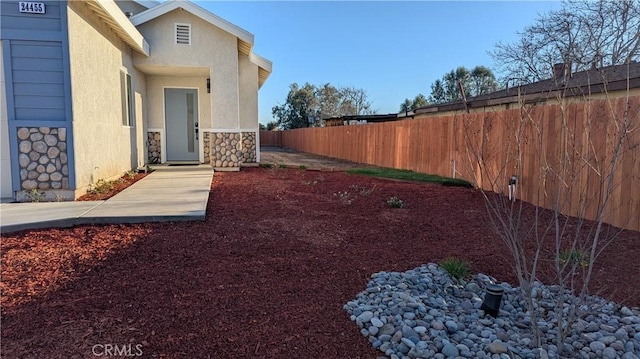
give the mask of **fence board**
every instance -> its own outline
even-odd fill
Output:
[[[614,186],[611,196],[611,203],[605,214],[605,221],[619,227],[640,231],[640,96],[627,98],[609,99],[520,108],[495,112],[491,111],[362,125],[299,129],[280,132],[260,133],[262,144],[277,145],[278,141],[285,147],[316,154],[384,167],[403,169],[452,177],[454,160],[456,164],[456,177],[468,180],[485,189],[506,193],[507,180],[514,174],[518,175],[518,198],[549,208],[559,206],[565,214],[593,219],[597,216],[596,207],[605,188],[607,168],[611,163],[616,135],[624,119],[632,122],[631,131],[623,147],[614,175]]]

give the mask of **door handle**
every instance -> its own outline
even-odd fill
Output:
[[[195,132],[195,139],[198,140],[199,140],[199,135],[198,137],[199,131],[196,127]]]

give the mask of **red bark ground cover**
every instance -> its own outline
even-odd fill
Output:
[[[130,353],[152,358],[377,358],[376,354],[341,307],[363,289],[371,274],[380,271],[402,271],[452,255],[469,261],[473,272],[483,272],[505,281],[515,282],[507,253],[490,228],[481,195],[472,189],[374,179],[337,172],[323,172],[254,168],[237,173],[218,173],[214,177],[205,221],[122,225],[80,226],[74,228],[25,231],[4,236],[1,243],[2,257],[2,328],[2,358],[93,358],[92,348],[102,355],[106,344],[116,344]],[[634,307],[640,305],[640,232],[626,232],[606,249],[598,263],[593,289],[602,291],[602,295]],[[385,202],[394,195],[408,203],[405,209],[391,209]]]

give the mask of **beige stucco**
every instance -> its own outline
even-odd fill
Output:
[[[6,100],[5,80],[2,47],[2,41],[0,41],[0,198],[13,198],[11,179],[11,162],[9,142],[7,105]]]
[[[249,57],[243,54],[239,54],[238,58],[239,70],[239,99],[240,103],[239,110],[239,127],[246,130],[251,129],[258,130],[258,66],[251,62],[250,63]]]
[[[201,119],[204,128],[209,128],[225,130],[232,129],[240,129],[239,116],[240,103],[238,53],[237,37],[186,11],[178,9],[137,26],[138,30],[142,33],[152,49],[151,56],[147,58],[139,54],[134,55],[134,65],[145,73],[160,76],[148,83],[149,103],[157,112],[156,104],[163,102],[161,86],[175,86],[180,80],[170,80],[174,76],[186,77],[190,75],[199,78],[197,87],[205,86],[204,91],[199,92],[201,102],[206,94],[209,98],[208,110],[201,106],[201,112],[205,117]],[[191,24],[191,45],[175,44],[175,23]],[[154,113],[148,127],[156,127],[163,119]],[[206,78],[210,78],[211,94],[206,93]],[[253,127],[257,127],[257,113]],[[167,82],[159,81],[161,78]]]
[[[111,178],[131,169],[144,162],[145,151],[140,151],[139,139],[144,135],[145,104],[137,102],[145,96],[146,86],[144,77],[133,67],[130,48],[125,44],[88,9],[83,2],[70,1],[68,5],[69,47],[73,118],[73,142],[75,165],[75,189],[82,191],[88,185],[102,178]],[[123,68],[132,76],[132,86],[135,90],[135,123],[133,127],[122,126],[122,106],[120,74]]]

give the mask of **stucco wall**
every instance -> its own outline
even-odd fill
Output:
[[[151,55],[148,59],[134,54],[134,64],[147,73],[152,73],[156,71],[164,71],[163,75],[168,75],[166,68],[174,67],[195,68],[211,68],[209,76],[211,80],[211,100],[208,107],[212,120],[210,127],[218,129],[239,129],[238,60],[237,38],[232,35],[185,11],[175,10],[137,27],[149,44],[151,49]],[[191,45],[175,44],[175,23],[184,23],[191,24]],[[157,98],[155,93],[150,93],[155,84],[148,84],[150,100],[153,104],[163,100]],[[205,83],[197,87],[205,86],[205,91],[200,93],[201,100],[206,93],[206,78]],[[151,128],[157,124],[157,118],[154,114],[152,121]]]
[[[8,122],[5,84],[4,67],[3,58],[2,41],[0,41],[0,198],[13,198],[11,179],[11,160],[9,147]]]
[[[132,66],[131,50],[87,8],[83,2],[73,1],[68,3],[69,43],[73,115],[73,124],[76,178],[75,188],[81,190],[91,183],[103,178],[111,178],[137,166],[138,162],[137,145],[136,141],[142,136],[143,127],[144,105],[136,103],[136,118],[134,127],[122,126],[122,104],[120,78],[120,71],[124,66],[132,77],[132,85],[137,91],[134,97],[137,101],[144,96],[145,80]]]
[[[238,57],[239,69],[239,126],[243,129],[258,129],[258,66],[250,62],[248,56],[240,53]]]

